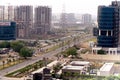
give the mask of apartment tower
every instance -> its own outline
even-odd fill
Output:
[[[46,6],[39,6],[35,8],[35,12],[34,21],[34,25],[36,32],[36,34],[42,35],[46,35],[50,30],[51,26],[51,8],[50,8]]]
[[[83,14],[82,17],[82,23],[85,24],[91,24],[92,20],[92,18],[91,14]]]
[[[29,38],[30,32],[30,28],[32,28],[33,24],[33,7],[32,6],[28,6],[24,5],[26,6],[19,6],[15,7],[14,18],[17,23],[17,37],[20,38]]]

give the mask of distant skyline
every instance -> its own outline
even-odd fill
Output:
[[[48,6],[52,8],[52,13],[61,13],[63,10],[63,5],[66,5],[64,6],[65,8],[65,12],[70,13],[78,13],[82,14],[87,13],[94,15],[97,15],[97,9],[99,5],[105,5],[107,6],[111,4],[111,1],[116,1],[114,0],[0,0],[0,5],[9,5],[7,4],[14,5],[28,5],[39,6],[37,5],[44,6]]]

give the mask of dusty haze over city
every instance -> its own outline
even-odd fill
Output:
[[[9,5],[7,4],[12,5],[32,5],[36,6],[39,5],[43,5],[52,7],[52,12],[55,13],[61,13],[63,9],[63,4],[65,8],[65,10],[66,12],[71,13],[78,13],[82,14],[85,13],[89,13],[93,15],[97,15],[97,6],[100,5],[108,5],[112,2],[110,1],[115,1],[113,0],[0,0],[0,5]]]

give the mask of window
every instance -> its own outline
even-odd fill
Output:
[[[106,35],[107,31],[101,31],[101,35]]]

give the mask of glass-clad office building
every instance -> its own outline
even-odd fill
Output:
[[[97,46],[104,47],[118,47],[119,35],[119,8],[116,6],[110,5],[112,6],[99,6],[98,9],[98,29],[97,42]]]
[[[0,40],[15,40],[16,38],[16,22],[11,22],[3,21],[5,22],[0,22]]]

